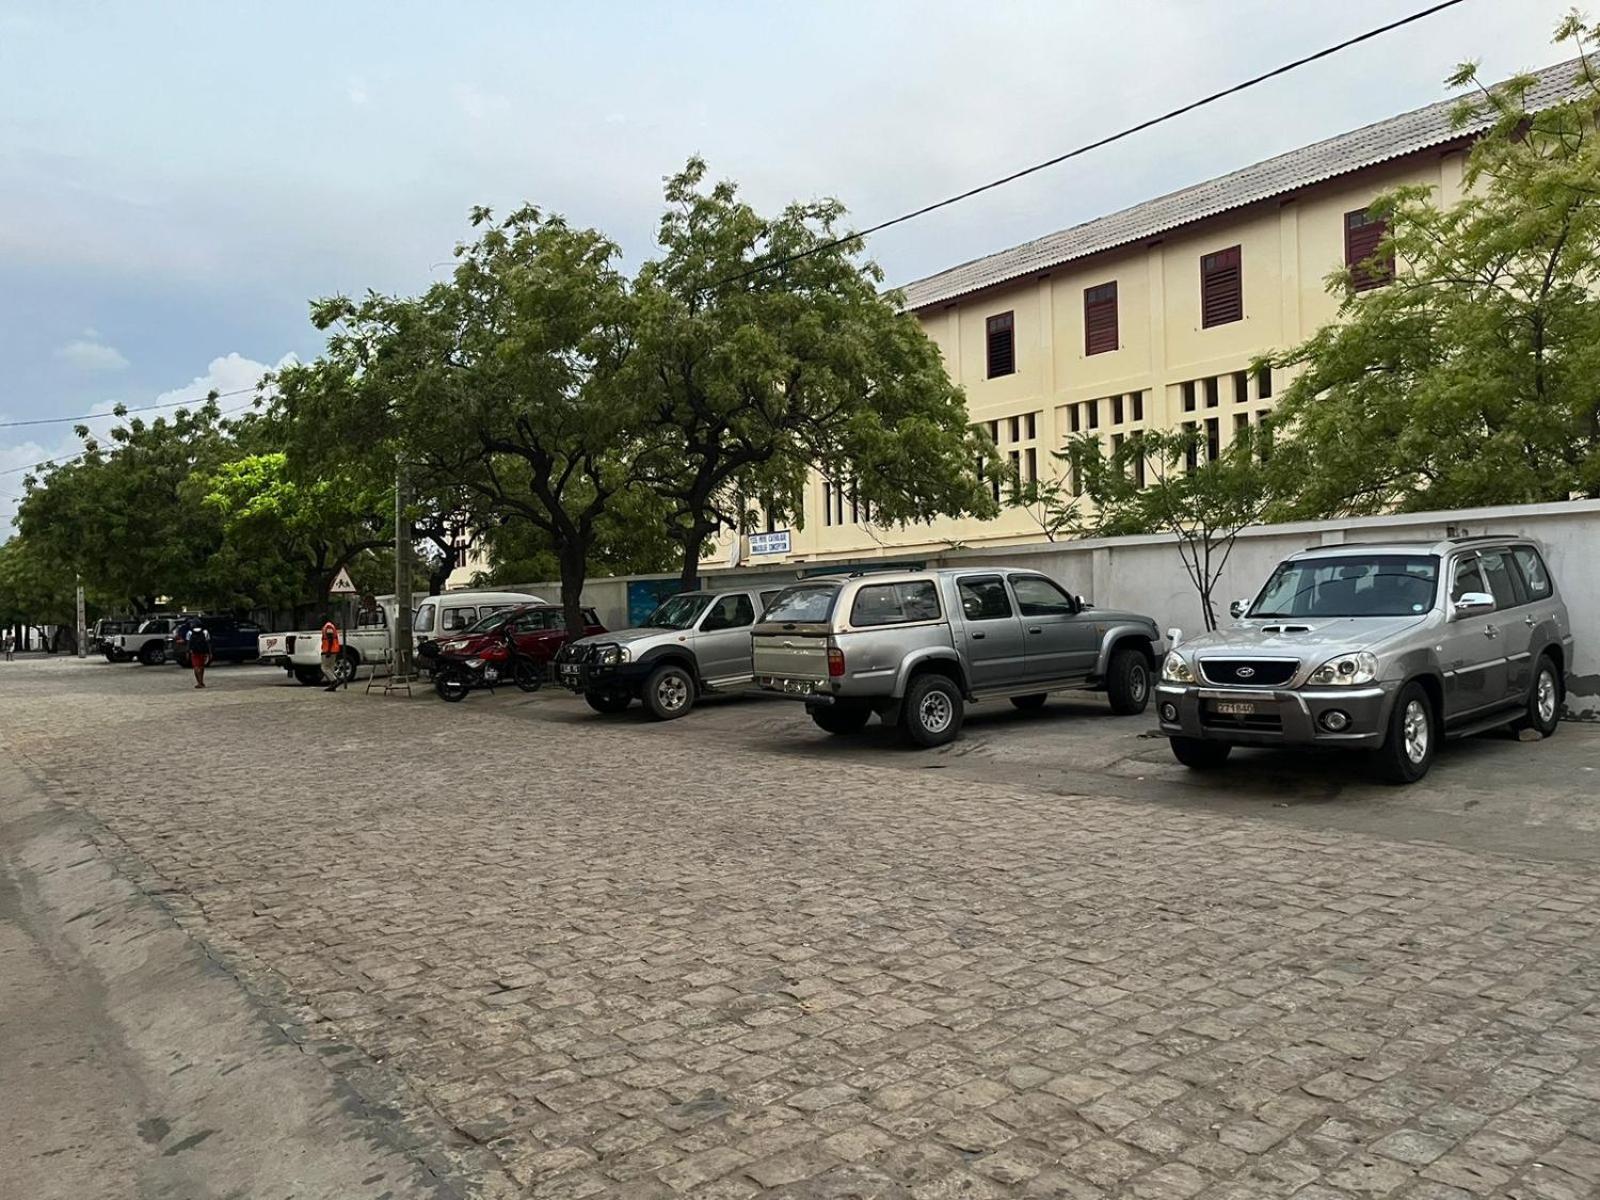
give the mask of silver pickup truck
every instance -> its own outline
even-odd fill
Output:
[[[1042,706],[1050,692],[1069,689],[1105,690],[1114,713],[1137,714],[1147,706],[1160,640],[1155,621],[1143,615],[1092,608],[1040,572],[1006,567],[969,568],[816,577],[780,592],[753,632],[755,683],[766,691],[803,700],[816,725],[833,734],[858,732],[875,714],[900,727],[906,740],[919,747],[938,746],[958,736],[967,702],[1004,698],[1023,710]]]

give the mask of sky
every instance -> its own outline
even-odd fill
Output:
[[[1423,6],[1420,0],[1022,0],[1005,3],[865,0],[562,3],[278,0],[255,5],[0,0],[0,422],[0,538],[23,485],[13,468],[76,449],[70,423],[4,428],[4,422],[71,416],[249,387],[267,368],[318,353],[307,301],[326,294],[418,290],[445,272],[471,206],[534,204],[610,234],[632,268],[652,254],[663,179],[696,153],[764,210],[797,198],[836,197],[865,225],[1037,161]],[[1456,8],[1110,147],[873,238],[868,250],[897,284],[1446,96],[1443,78],[1462,60],[1478,60],[1487,79],[1559,61],[1548,35],[1573,0],[1466,0]]]

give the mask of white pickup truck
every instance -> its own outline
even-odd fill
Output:
[[[544,603],[539,597],[527,593],[462,591],[423,598],[414,613],[413,628],[414,644],[467,628],[482,616],[524,604]],[[353,680],[360,665],[387,663],[390,646],[390,630],[395,613],[393,597],[382,597],[378,608],[359,613],[355,629],[341,629],[341,655],[338,670],[340,680]],[[309,686],[322,682],[320,629],[261,635],[258,645],[260,660],[282,667],[300,683]]]
[[[304,631],[264,634],[258,640],[259,656],[262,661],[281,667],[301,684],[309,686],[323,683],[321,656],[321,629]],[[386,662],[390,644],[388,613],[384,608],[359,612],[355,629],[341,629],[341,653],[337,673],[341,681],[353,680],[361,664]]]
[[[136,632],[116,634],[106,639],[101,648],[107,660],[111,662],[125,662],[134,659],[147,666],[163,664],[167,658],[167,641],[183,618],[181,614],[160,613],[152,615],[139,624]]]

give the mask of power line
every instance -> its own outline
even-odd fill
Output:
[[[68,456],[45,459],[35,463],[0,471],[0,475],[19,474],[42,467],[65,465],[84,456],[89,451],[83,450]],[[222,410],[218,416],[225,416],[242,411],[252,406],[250,402]],[[223,395],[237,395],[237,391]],[[246,391],[252,391],[255,389],[242,389]]]
[[[255,392],[257,385],[201,397],[124,409],[124,415],[204,403],[212,399],[220,399]],[[34,419],[0,422],[0,429],[84,421],[119,416],[115,412],[85,414],[76,416]]]
[[[1465,0],[1441,0],[1426,8],[1376,27],[1160,114],[1004,176],[851,233],[772,261],[759,263],[718,281],[716,287],[765,271],[775,269],[846,244],[950,206],[1121,140],[1350,48],[1431,16],[1459,4]]]

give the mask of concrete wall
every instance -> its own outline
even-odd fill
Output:
[[[1570,674],[1569,714],[1600,721],[1600,501],[1577,501],[1559,504],[1503,507],[1255,527],[1240,535],[1216,593],[1218,619],[1225,624],[1228,600],[1253,595],[1283,556],[1310,546],[1354,542],[1502,533],[1533,537],[1543,544],[1558,587],[1569,608],[1578,648]],[[1163,630],[1176,626],[1191,634],[1204,629],[1199,599],[1185,572],[1174,540],[1163,535],[967,549],[901,557],[930,566],[993,562],[1041,569],[1095,605],[1139,610],[1156,617]],[[596,579],[585,589],[584,602],[597,608],[608,629],[626,627],[626,579]],[[793,581],[801,572],[794,563],[704,571],[707,586]],[[549,581],[517,586],[544,595],[559,595],[559,586]]]

